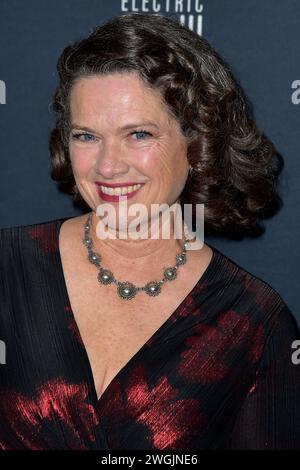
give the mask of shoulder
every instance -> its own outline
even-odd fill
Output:
[[[239,264],[230,257],[221,252],[217,249],[213,248],[216,253],[217,261],[217,268],[218,272],[216,273],[218,289],[222,294],[225,304],[231,306],[238,314],[247,318],[252,324],[268,326],[268,330],[278,323],[286,322],[295,325],[295,319],[285,300],[278,290],[264,279],[249,271],[246,267]]]
[[[33,230],[38,229],[41,227],[50,227],[55,225],[61,221],[68,219],[66,218],[60,218],[56,219],[53,219],[36,223],[30,224],[16,225],[8,227],[0,228],[0,234],[2,237],[6,237],[13,236],[13,234],[18,233],[25,233]]]
[[[45,251],[51,251],[57,249],[57,235],[59,228],[64,221],[69,218],[66,217],[62,218],[49,220],[33,224],[14,226],[0,229],[0,244],[1,256],[9,255],[12,249],[15,255],[22,250],[24,253],[24,248],[28,249],[30,245],[34,246],[36,245]]]

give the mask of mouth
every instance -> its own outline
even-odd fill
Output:
[[[142,187],[145,183],[132,184],[128,185],[127,184],[113,185],[102,185],[96,182],[97,191],[101,198],[104,200],[112,202],[116,202],[120,200],[120,198],[124,197],[129,198],[134,196]]]

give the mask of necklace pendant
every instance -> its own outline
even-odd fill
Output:
[[[157,282],[155,281],[151,281],[147,283],[144,289],[146,293],[150,296],[156,296],[160,294],[161,290],[161,285]]]
[[[177,255],[176,258],[176,266],[182,265],[186,263],[186,253],[183,251]]]
[[[98,274],[98,281],[102,284],[110,284],[114,282],[114,277],[111,271],[101,268]]]
[[[83,244],[88,248],[90,248],[92,245],[92,241],[86,234],[82,240]]]
[[[88,258],[88,259],[90,262],[98,267],[100,266],[101,258],[101,256],[97,254],[92,251],[89,251]]]
[[[164,279],[167,280],[172,280],[176,278],[177,276],[177,272],[176,268],[172,267],[171,267],[164,269]]]
[[[137,290],[135,286],[132,283],[128,282],[122,282],[118,284],[118,286],[117,291],[119,296],[123,299],[129,300],[135,297]]]

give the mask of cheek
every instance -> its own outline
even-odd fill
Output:
[[[91,151],[92,150],[79,148],[74,146],[70,146],[69,151],[70,157],[73,173],[79,176],[85,174],[89,171],[93,164],[94,159]]]
[[[135,160],[137,164],[150,174],[158,176],[165,172],[167,168],[172,165],[172,156],[170,150],[167,146],[160,143],[157,143],[148,148],[143,149],[143,152],[140,153]]]
[[[186,170],[188,167],[188,162],[186,154],[186,149],[183,145],[175,146],[164,145],[159,143],[153,147],[144,155],[143,161],[143,165],[153,177],[154,175],[159,179],[167,180],[174,179],[180,182],[185,176]]]

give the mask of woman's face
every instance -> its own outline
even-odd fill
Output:
[[[179,197],[184,187],[188,172],[187,143],[178,123],[167,111],[166,107],[162,104],[158,91],[149,89],[135,73],[116,73],[108,75],[96,75],[79,79],[73,86],[70,97],[70,110],[71,130],[69,144],[69,150],[74,176],[79,192],[88,205],[95,211],[99,204],[109,202],[114,205],[117,213],[120,196],[113,193],[112,187],[120,187],[114,191],[126,197],[127,206],[136,203],[145,204],[150,217],[151,204],[167,203],[170,207]],[[143,185],[137,188],[131,188],[135,185]]]

